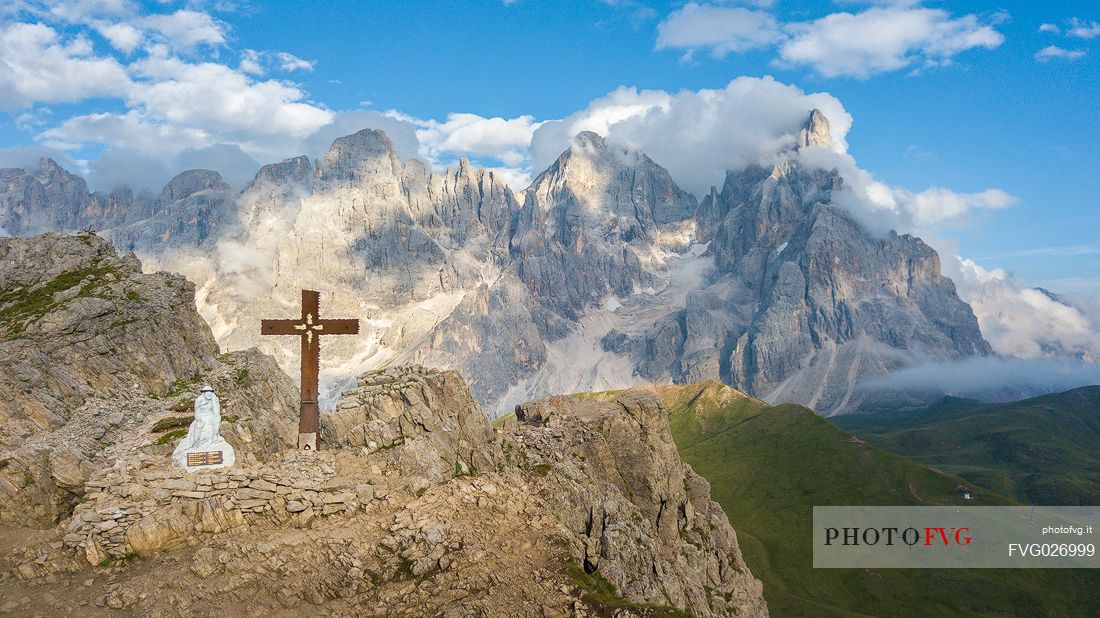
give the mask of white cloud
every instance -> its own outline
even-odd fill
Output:
[[[201,44],[212,45],[216,46],[225,43],[227,26],[205,13],[186,9],[182,9],[170,14],[157,14],[146,16],[139,21],[140,25],[145,28],[161,34],[173,47],[180,49],[190,49]]]
[[[410,121],[389,115],[385,115],[373,110],[353,110],[334,113],[332,120],[305,138],[299,151],[317,159],[326,153],[334,140],[366,128],[383,130],[392,142],[399,157],[403,160],[419,156],[420,144],[416,134],[416,128]]]
[[[171,56],[154,54],[131,65],[136,74],[144,80],[128,93],[127,99],[153,117],[179,125],[198,127],[227,136],[263,135],[294,139],[303,137],[332,120],[331,112],[303,102],[304,92],[291,83],[273,80],[253,81],[247,75],[223,65],[211,62],[189,63]]]
[[[12,168],[33,169],[40,158],[46,157],[51,158],[67,169],[72,170],[78,166],[63,150],[41,146],[11,146],[9,147],[0,147],[0,168]]]
[[[149,155],[148,153],[125,147],[109,147],[90,163],[86,179],[91,190],[110,191],[120,185],[129,185],[136,195],[145,189],[156,195],[175,174],[170,170],[167,163]]]
[[[530,185],[532,178],[530,173],[521,169],[505,167],[496,167],[490,166],[486,168],[511,188],[513,192],[519,192],[524,190]]]
[[[45,142],[59,147],[93,143],[134,149],[167,159],[188,148],[198,149],[221,143],[238,145],[250,156],[264,160],[275,160],[293,153],[285,151],[333,120],[333,112],[302,102],[305,93],[292,83],[274,80],[256,81],[241,71],[211,62],[190,63],[169,55],[162,49],[154,49],[148,56],[129,65],[134,77],[118,94],[127,103],[128,111],[121,113],[95,113],[72,117],[41,134]]]
[[[234,144],[216,144],[202,148],[185,150],[179,154],[176,160],[176,167],[183,170],[192,169],[207,169],[219,172],[225,182],[239,189],[254,178],[261,166],[259,162],[242,151],[240,147]]]
[[[1036,60],[1043,62],[1048,62],[1055,59],[1062,59],[1068,61],[1073,61],[1081,58],[1085,56],[1086,52],[1079,50],[1069,50],[1053,45],[1041,49],[1035,55]]]
[[[500,161],[509,166],[519,166],[525,161],[533,133],[541,124],[528,115],[507,119],[499,117],[487,118],[475,114],[463,113],[448,114],[447,120],[441,123],[433,120],[414,120],[418,127],[417,136],[423,148],[423,154],[433,160],[446,155],[462,155],[476,158],[489,157]]]
[[[953,19],[946,11],[936,9],[891,7],[869,9],[859,13],[836,13],[808,23],[792,24],[787,28],[793,37],[781,46],[780,57],[786,63],[809,66],[825,77],[847,76],[866,78],[877,73],[902,69],[915,65],[940,65],[949,63],[954,56],[966,50],[978,47],[991,49],[1000,45],[1005,38],[990,26],[982,24],[974,14]]]
[[[202,147],[213,141],[209,133],[201,129],[175,126],[168,124],[151,122],[135,109],[125,113],[96,113],[74,116],[41,134],[42,141],[48,145],[64,149],[75,149],[86,143],[94,143],[121,148],[133,149],[149,155],[165,158],[173,156],[182,149]]]
[[[309,72],[315,68],[316,61],[306,60],[284,51],[274,52],[263,52],[250,49],[243,49],[240,55],[241,59],[238,68],[243,72],[253,75],[262,75],[266,73],[269,67],[275,67],[284,72],[302,71]]]
[[[946,66],[961,52],[978,47],[991,49],[1000,45],[1005,38],[992,27],[1007,19],[1001,12],[989,16],[984,24],[975,14],[956,17],[944,10],[919,7],[913,2],[883,2],[857,13],[837,12],[813,21],[780,23],[771,13],[743,8],[699,4],[693,2],[672,13],[658,27],[657,49],[684,49],[687,60],[698,50],[709,50],[715,57],[773,45],[778,45],[778,64],[807,66],[824,77],[850,76],[864,79],[878,73],[913,67]]]
[[[880,235],[892,230],[902,233],[911,232],[924,236],[941,224],[965,222],[965,218],[975,211],[1003,209],[1016,203],[1019,199],[1002,190],[993,188],[974,193],[962,193],[943,187],[931,187],[919,192],[889,185],[876,179],[871,173],[859,167],[851,155],[811,148],[798,153],[800,162],[809,167],[828,170],[834,169],[845,179],[841,192],[833,192],[833,202],[845,208],[872,233]]]
[[[275,57],[279,61],[281,69],[286,72],[299,71],[313,71],[317,61],[305,60],[287,52],[280,51],[275,53]]]
[[[1088,21],[1077,18],[1073,18],[1067,21],[1068,26],[1065,35],[1079,38],[1090,39],[1100,36],[1100,23],[1093,21]]]
[[[129,86],[129,78],[124,67],[114,59],[94,56],[90,41],[80,36],[64,39],[53,29],[46,25],[15,23],[0,28],[0,108],[11,110],[22,108],[37,102],[48,103],[71,102],[98,96],[111,96]]]
[[[959,259],[952,274],[961,298],[972,306],[983,334],[997,353],[1016,357],[1031,358],[1050,356],[1071,355],[1091,363],[1100,362],[1100,334],[1090,319],[1078,309],[1055,300],[999,269],[987,270],[970,260]]]
[[[805,93],[797,87],[780,83],[771,78],[740,77],[732,81],[724,88],[674,93],[622,87],[590,103],[586,108],[560,120],[546,122],[535,131],[532,141],[532,170],[542,170],[570,145],[573,136],[584,130],[594,131],[606,137],[609,143],[642,150],[669,171],[679,185],[701,197],[712,185],[722,185],[726,170],[764,161],[779,151],[793,147],[811,109],[818,108],[829,118],[836,151],[843,152],[847,145],[844,138],[851,125],[851,117],[837,99],[826,93]]]
[[[955,218],[974,209],[1001,209],[1018,202],[1017,198],[999,189],[990,189],[977,193],[966,194],[939,187],[934,187],[915,194],[900,189],[902,201],[915,216],[918,223],[931,224]]]
[[[658,25],[657,49],[687,49],[685,58],[689,58],[696,49],[708,49],[716,57],[722,57],[732,52],[741,52],[775,43],[782,38],[777,21],[770,13],[737,7],[727,7],[703,5],[692,2],[671,14]]]
[[[925,363],[910,366],[866,382],[862,385],[870,390],[885,389],[889,390],[900,389],[941,393],[987,401],[1014,401],[1022,398],[1064,391],[1079,387],[1100,383],[1100,366],[1066,358],[1037,358],[971,357],[966,359]]]
[[[141,31],[126,23],[118,23],[114,24],[101,24],[96,26],[96,30],[115,48],[127,54],[132,53],[140,44],[144,40],[144,35]]]
[[[265,72],[262,62],[263,62],[261,53],[255,50],[249,49],[243,49],[240,54],[240,60],[238,68],[241,72],[253,75],[263,75]]]
[[[54,17],[70,23],[90,23],[95,20],[130,15],[135,9],[134,1],[128,0],[51,0],[40,4],[45,6],[36,7],[39,11],[45,12]]]
[[[1056,34],[1060,33],[1060,29],[1057,25],[1049,23],[1042,23],[1039,28],[1039,32],[1048,32]]]

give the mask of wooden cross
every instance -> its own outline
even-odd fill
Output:
[[[319,291],[302,290],[301,318],[297,320],[277,319],[265,319],[261,321],[261,335],[298,335],[301,339],[301,392],[298,448],[304,450],[314,450],[318,448],[319,414],[318,406],[319,338],[323,335],[334,335],[357,334],[359,330],[359,321],[355,319],[319,319]]]

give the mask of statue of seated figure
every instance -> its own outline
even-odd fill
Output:
[[[209,385],[203,386],[194,405],[194,417],[187,434],[176,447],[173,453],[173,463],[189,472],[209,468],[219,468],[232,466],[235,462],[235,451],[220,435],[221,415],[220,402]]]

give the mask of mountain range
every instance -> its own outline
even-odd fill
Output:
[[[0,227],[10,235],[91,229],[142,260],[148,269],[181,272],[197,285],[196,303],[224,350],[261,347],[294,376],[297,360],[294,342],[260,337],[259,319],[296,316],[300,288],[322,290],[322,315],[361,318],[361,335],[325,342],[326,391],[333,395],[360,371],[406,361],[460,369],[479,402],[495,417],[533,396],[644,384],[717,379],[766,400],[799,402],[829,414],[854,410],[863,398],[860,382],[918,362],[992,355],[972,311],[942,272],[938,254],[914,235],[871,232],[842,205],[845,184],[839,172],[802,164],[799,152],[831,146],[828,119],[812,109],[803,127],[791,127],[792,143],[770,162],[728,172],[723,184],[699,199],[679,187],[668,171],[643,153],[585,132],[523,191],[516,193],[494,172],[461,160],[455,169],[434,170],[416,159],[402,161],[384,132],[369,129],[337,139],[316,162],[304,156],[265,166],[241,192],[233,189],[213,170],[189,170],[175,177],[157,196],[120,187],[109,194],[89,191],[84,180],[44,158],[35,170],[0,170]]]

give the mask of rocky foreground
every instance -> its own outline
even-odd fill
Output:
[[[578,403],[566,398],[524,405],[512,426],[494,432],[458,374],[404,366],[361,377],[359,388],[346,392],[337,411],[325,416],[326,442],[341,447],[313,453],[284,451],[265,464],[189,476],[169,466],[167,444],[121,451],[87,481],[81,502],[50,536],[12,551],[14,572],[5,583],[9,610],[83,616],[102,606],[151,615],[297,615],[307,603],[337,615],[599,615],[619,609],[626,615],[676,615],[677,609],[696,616],[767,615],[759,582],[747,571],[726,515],[710,497],[710,486],[679,459],[668,428],[667,413],[659,399],[645,392],[626,392],[611,403]],[[30,595],[24,607],[16,589]]]
[[[727,517],[710,496],[710,486],[678,457],[661,400],[645,392],[627,392],[608,402],[580,402],[562,396],[521,405],[515,418],[493,429],[459,374],[409,366],[364,374],[321,421],[326,450],[306,454],[281,447],[293,443],[293,386],[269,358],[253,351],[221,356],[194,309],[186,282],[168,275],[141,275],[133,258],[119,258],[98,239],[53,236],[30,248],[24,240],[0,240],[0,281],[4,286],[0,316],[12,316],[11,306],[25,307],[5,325],[3,376],[33,366],[38,373],[18,383],[4,382],[0,406],[4,441],[0,455],[0,611],[16,615],[297,616],[304,612],[355,616],[768,615],[760,584],[747,569]],[[238,467],[189,475],[171,466],[169,457],[199,382],[210,381],[224,401],[222,433],[238,451]],[[21,255],[66,255],[70,265],[51,276],[11,285]],[[92,275],[70,276],[95,260],[109,268],[96,287],[86,287]],[[150,319],[169,327],[197,324],[191,336],[151,327]],[[143,382],[135,372],[155,361],[164,365],[166,378],[151,370]],[[28,306],[26,299],[45,289],[49,301]]]

